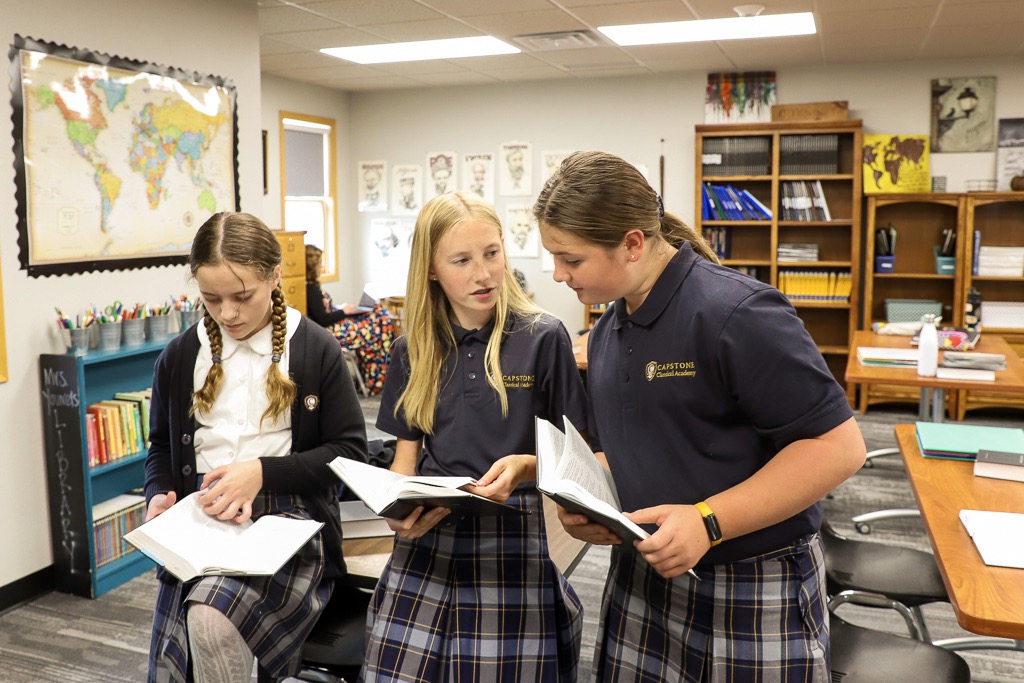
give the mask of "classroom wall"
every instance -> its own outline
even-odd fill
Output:
[[[57,339],[54,306],[75,312],[91,304],[103,305],[115,299],[158,302],[188,289],[185,266],[29,279],[19,268],[9,86],[11,77],[5,67],[0,86],[0,196],[0,264],[2,268],[9,380],[0,384],[0,413],[3,417],[3,446],[0,452],[0,564],[0,588],[52,565],[41,417],[38,354],[64,351]],[[34,0],[30,2],[7,2],[0,16],[0,34],[7,42],[16,34],[228,78],[236,85],[239,134],[240,197],[242,209],[257,213],[263,210],[260,143],[261,113],[257,6],[250,0],[176,0],[172,4],[155,0],[91,0],[87,4],[55,0]]]
[[[659,188],[659,155],[665,155],[664,196],[666,208],[691,223],[694,215],[694,125],[703,123],[704,71],[661,76],[543,82],[354,93],[351,97],[351,162],[339,164],[354,186],[357,161],[383,159],[393,164],[423,164],[426,152],[497,153],[500,142],[525,141],[533,143],[534,197],[541,187],[541,151],[571,149],[604,149],[648,168],[651,184]],[[852,117],[863,118],[865,133],[929,134],[930,80],[937,77],[997,76],[997,117],[1024,117],[1024,59],[861,64],[856,66],[778,69],[777,76],[779,103],[848,100]],[[537,303],[558,315],[572,332],[582,327],[582,307],[568,288],[551,280],[551,273],[541,271],[540,259],[513,259],[513,265],[523,271]],[[948,176],[948,192],[964,191],[966,179],[995,178],[995,152],[975,154],[941,154],[932,156],[932,174]],[[359,249],[367,268],[375,248],[368,237],[371,219],[388,215],[360,213],[350,204],[347,219],[362,228]],[[502,218],[506,204],[528,202],[528,198],[497,196],[495,203]]]

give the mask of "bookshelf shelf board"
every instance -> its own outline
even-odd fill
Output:
[[[849,228],[852,222],[850,218],[843,218],[830,221],[812,221],[790,220],[778,220],[778,227],[793,227],[816,228],[829,228],[834,227]]]
[[[831,355],[848,356],[849,352],[849,347],[840,345],[821,345],[817,349],[824,355]]]
[[[738,266],[762,266],[767,267],[771,265],[770,260],[746,259],[725,259],[721,261],[722,265],[733,267]]]
[[[110,462],[90,467],[88,472],[89,476],[94,477],[102,476],[118,470],[128,468],[138,462],[144,462],[148,454],[148,450],[144,449],[141,452],[120,458]]]
[[[706,175],[702,177],[705,182],[709,182],[717,184],[734,182],[736,183],[759,182],[769,182],[773,179],[771,175]]]
[[[758,227],[771,228],[771,221],[751,220],[707,220],[702,223],[707,226],[724,226],[741,225],[745,227]]]
[[[88,353],[81,357],[83,365],[90,365],[112,361],[119,361],[129,357],[147,354],[155,351],[162,350],[170,339],[155,341],[149,341],[137,346],[123,346],[118,349],[108,351],[104,350],[90,349]]]
[[[955,275],[945,275],[933,273],[887,273],[883,274],[877,273],[872,276],[879,280],[954,280]]]
[[[853,264],[849,261],[776,261],[780,269],[797,267],[795,268],[851,268]]]
[[[779,181],[796,180],[838,180],[849,181],[853,179],[852,174],[838,173],[840,174],[794,174],[778,175]]]
[[[803,301],[795,301],[791,300],[790,303],[796,308],[838,309],[850,309],[850,303],[838,302]]]
[[[996,282],[1024,282],[1024,277],[1020,276],[995,276],[973,275],[971,277],[971,281]]]

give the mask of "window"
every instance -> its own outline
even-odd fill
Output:
[[[335,120],[281,111],[280,116],[281,137],[283,213],[283,225],[286,230],[305,231],[305,243],[315,245],[323,250],[324,271],[320,280],[338,280],[336,209],[336,143]]]

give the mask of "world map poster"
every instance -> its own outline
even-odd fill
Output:
[[[195,231],[213,213],[237,208],[235,88],[223,80],[18,37],[10,55],[14,66],[20,70],[20,83],[12,83],[15,107],[15,138],[22,268],[39,275],[139,267],[185,262]]]
[[[931,188],[928,135],[864,134],[862,155],[863,167],[863,193],[870,194],[899,192],[906,193],[929,192]]]

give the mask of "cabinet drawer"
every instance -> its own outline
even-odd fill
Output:
[[[282,278],[297,277],[305,278],[305,253],[303,237],[304,232],[277,232],[276,236],[281,246],[282,252]]]
[[[302,277],[283,277],[281,281],[281,287],[288,305],[298,310],[305,315],[307,311],[306,302],[306,285],[304,276]]]

